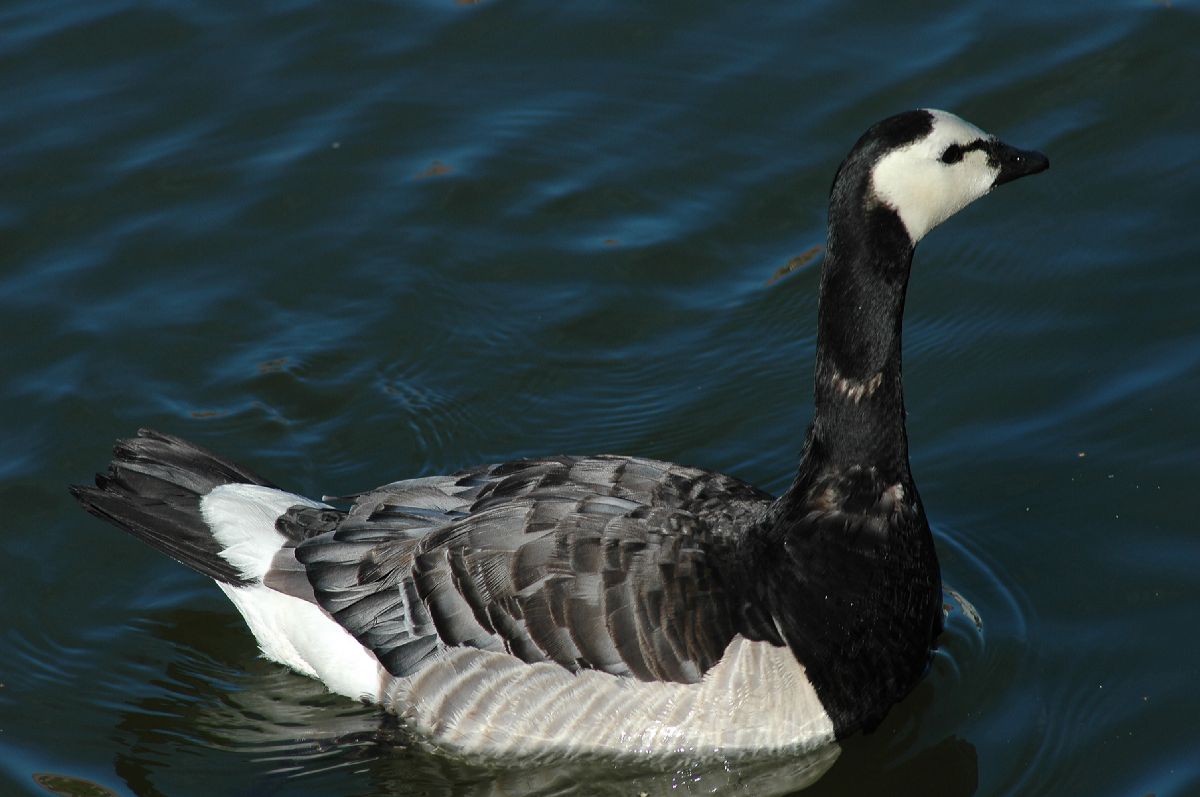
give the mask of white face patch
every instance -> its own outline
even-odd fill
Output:
[[[956,162],[944,162],[941,157],[953,146],[966,147],[981,140],[990,141],[993,137],[955,115],[943,111],[928,109],[933,118],[933,130],[923,138],[882,155],[871,171],[874,198],[897,211],[914,245],[933,228],[967,205],[990,191],[1000,169],[989,165],[987,153],[978,149],[965,151]]]

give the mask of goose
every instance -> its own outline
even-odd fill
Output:
[[[814,414],[794,481],[778,498],[723,473],[633,456],[553,456],[472,467],[454,473],[395,481],[355,495],[313,500],[283,490],[247,468],[175,436],[145,429],[117,443],[108,470],[70,492],[87,510],[214,581],[243,616],[265,657],[324,683],[334,693],[379,705],[398,716],[415,737],[437,749],[493,761],[560,760],[594,756],[647,760],[672,756],[728,760],[763,754],[811,757],[819,774],[847,735],[873,729],[925,674],[942,627],[942,586],[933,536],[910,469],[901,373],[902,314],[914,248],[931,229],[997,186],[1049,168],[1046,155],[1009,146],[949,112],[921,108],[891,116],[869,127],[839,166],[832,185],[818,310]]]

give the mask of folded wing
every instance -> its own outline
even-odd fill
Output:
[[[357,496],[348,514],[307,507],[293,508],[277,524],[293,542],[279,552],[265,581],[269,587],[316,602],[397,676],[411,675],[448,648],[465,647],[508,653],[526,662],[553,662],[570,671],[592,669],[645,681],[696,682],[718,661],[739,627],[741,575],[734,553],[735,528],[746,528],[771,500],[768,495],[727,476],[646,459],[604,456],[531,460],[473,469],[448,476],[397,482]]]

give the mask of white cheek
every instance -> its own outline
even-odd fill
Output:
[[[972,151],[958,164],[944,164],[924,148],[915,145],[889,153],[879,160],[871,173],[875,198],[898,212],[914,245],[929,231],[973,201],[989,192],[997,172],[988,166],[986,153]]]
[[[937,217],[945,200],[943,182],[937,168],[924,153],[915,151],[915,146],[887,153],[875,166],[872,173],[872,184],[875,199],[896,211],[904,224],[911,240],[915,245],[938,221]]]

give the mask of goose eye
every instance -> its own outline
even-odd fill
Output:
[[[960,162],[964,155],[965,150],[961,145],[955,144],[949,146],[943,153],[940,159],[943,163],[952,164]]]

